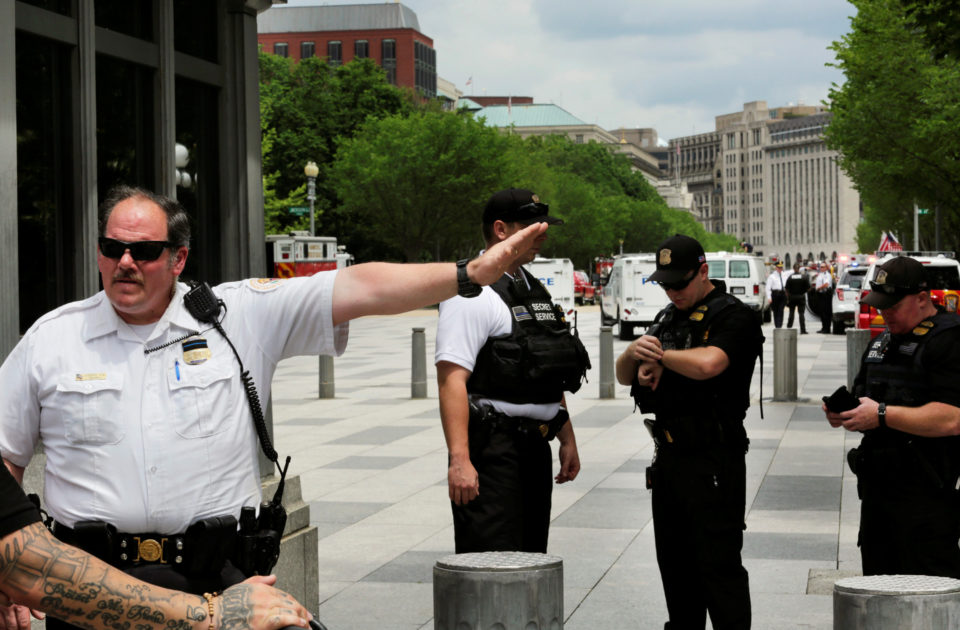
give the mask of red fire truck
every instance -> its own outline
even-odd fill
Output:
[[[321,271],[331,270],[347,266],[352,262],[353,257],[337,246],[336,238],[327,236],[310,236],[306,231],[297,231],[286,234],[274,234],[266,236],[266,247],[268,271],[273,277],[284,278],[312,275]]]

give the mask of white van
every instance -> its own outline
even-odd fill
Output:
[[[532,261],[524,265],[525,269],[538,279],[550,293],[553,302],[561,307],[569,320],[575,309],[574,292],[574,266],[571,260],[567,258],[556,258],[552,259],[537,257]]]
[[[725,283],[726,291],[739,299],[754,310],[761,313],[766,309],[766,296],[765,285],[768,273],[762,258],[749,254],[725,252],[706,252],[706,258],[709,270],[709,278],[721,280]]]
[[[633,339],[635,327],[648,327],[652,324],[657,313],[669,304],[666,293],[657,283],[648,279],[656,269],[655,254],[624,254],[616,257],[606,283],[603,288],[601,302],[601,318],[606,323],[617,323],[619,327],[619,337],[623,340]]]

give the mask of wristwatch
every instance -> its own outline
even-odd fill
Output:
[[[480,285],[471,281],[468,275],[466,267],[470,259],[463,259],[456,262],[457,271],[458,293],[461,297],[471,298],[480,295],[482,288]]]
[[[878,423],[879,427],[887,428],[886,415],[886,402],[880,402],[878,408]]]

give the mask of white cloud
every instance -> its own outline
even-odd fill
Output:
[[[619,127],[654,127],[662,139],[713,130],[715,116],[740,110],[744,102],[764,99],[771,108],[801,101],[812,105],[826,98],[831,82],[842,82],[842,74],[823,65],[833,58],[827,47],[849,29],[848,15],[854,11],[852,5],[836,0],[807,0],[803,3],[772,4],[767,0],[672,0],[668,3],[645,0],[601,0],[590,3],[572,0],[408,0],[404,3],[417,13],[422,33],[434,39],[439,74],[469,94],[532,96],[536,102],[554,102],[583,120],[611,129]],[[290,5],[321,4],[314,0],[291,0]],[[470,76],[474,84],[464,86]]]

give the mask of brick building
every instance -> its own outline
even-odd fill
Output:
[[[258,42],[266,52],[298,60],[311,57],[321,57],[335,65],[344,64],[356,58],[371,58],[386,71],[389,83],[414,89],[428,98],[437,96],[436,52],[433,47],[433,39],[421,33],[416,13],[401,3],[368,4],[297,7],[277,7],[260,15],[258,19]]]

